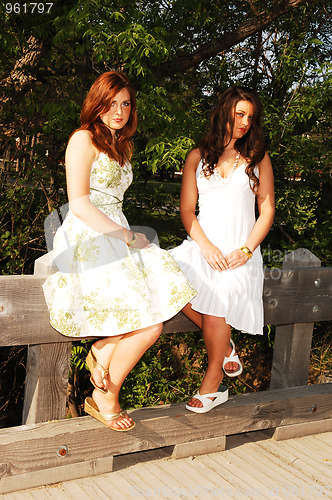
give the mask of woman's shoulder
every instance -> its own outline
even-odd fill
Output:
[[[271,161],[269,155],[265,150],[265,153],[262,159],[257,165],[260,171],[263,169],[268,169],[272,168],[272,166]]]
[[[83,129],[76,129],[71,135],[68,142],[67,150],[74,150],[79,149],[81,153],[89,155],[87,156],[93,156],[95,160],[99,156],[99,152],[93,143],[93,137],[91,132],[87,130]]]
[[[79,143],[86,146],[93,145],[92,138],[92,134],[89,130],[83,129],[76,129],[70,136],[68,143],[76,144]]]
[[[199,148],[194,148],[196,149],[191,150],[187,157],[188,160],[199,163],[199,162],[201,159],[201,152]]]
[[[186,165],[187,169],[192,169],[196,171],[199,164],[201,160],[201,153],[199,148],[194,148],[196,149],[191,150],[187,157],[186,161]]]

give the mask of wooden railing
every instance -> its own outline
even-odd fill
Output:
[[[306,249],[298,249],[284,257],[282,269],[265,269],[264,304],[265,324],[277,324],[270,387],[270,391],[236,396],[206,415],[197,415],[186,411],[183,403],[148,409],[133,410],[132,414],[138,424],[134,430],[126,434],[111,432],[89,416],[64,421],[71,346],[72,339],[61,335],[51,327],[42,289],[42,285],[50,272],[54,272],[48,261],[48,255],[36,260],[35,275],[0,276],[0,346],[28,345],[27,371],[23,415],[23,427],[0,430],[0,493],[30,486],[77,477],[104,472],[112,468],[112,457],[117,454],[175,445],[173,456],[177,457],[224,448],[226,435],[260,429],[295,427],[307,424],[310,432],[332,430],[332,384],[307,386],[312,336],[314,321],[332,320],[332,268],[321,268],[319,259]],[[164,324],[164,332],[185,332],[199,329],[181,313]],[[17,489],[19,477],[23,482]]]

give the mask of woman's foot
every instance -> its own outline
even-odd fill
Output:
[[[243,370],[243,368],[239,358],[237,354],[236,355],[235,345],[231,338],[230,343],[227,349],[223,364],[223,369],[226,375],[230,377],[235,377],[241,374]]]
[[[94,387],[104,394],[106,394],[108,385],[106,379],[109,375],[109,370],[102,365],[98,361],[91,348],[86,359],[86,363],[91,374],[90,379],[91,382]],[[98,380],[98,384],[96,383],[96,379]]]
[[[109,367],[113,352],[117,343],[121,338],[123,336],[117,336],[98,340],[92,346],[86,361],[87,364],[91,373],[91,383],[104,394],[106,393],[110,385],[111,380],[111,376],[109,373]]]
[[[96,404],[94,406],[90,401],[90,406],[92,406],[92,410],[97,409],[98,416],[94,411],[88,411],[90,414],[99,420],[107,426],[115,430],[122,431],[129,430],[134,427],[135,423],[134,423],[132,418],[125,412],[121,410],[120,405],[118,400],[112,393],[108,391],[106,395],[101,393],[95,389],[93,393],[92,401]],[[111,414],[120,414],[114,418],[110,419],[104,418],[100,418],[99,415],[103,417]]]
[[[219,364],[218,367],[214,368],[208,367],[207,372],[206,372],[199,390],[199,394],[202,396],[213,393],[217,392],[223,377]],[[199,408],[202,408],[203,406],[202,402],[194,397],[188,402],[188,406]],[[212,400],[215,398],[209,398]]]

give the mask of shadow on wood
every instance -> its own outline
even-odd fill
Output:
[[[225,436],[248,431],[277,428],[276,437],[292,435],[292,425],[295,433],[313,432],[317,429],[332,430],[332,383],[307,387],[308,363],[314,321],[332,320],[332,268],[321,268],[319,260],[304,248],[287,255],[283,269],[266,269],[263,293],[265,324],[278,324],[271,378],[271,388],[278,390],[235,396],[226,403],[206,414],[199,415],[185,411],[184,403],[131,411],[137,424],[134,430],[127,433],[115,433],[90,417],[62,420],[64,416],[71,344],[75,339],[61,335],[49,325],[49,316],[42,290],[42,285],[50,272],[54,272],[47,254],[36,262],[36,274],[32,276],[0,276],[0,346],[29,345],[23,423],[29,424],[0,431],[0,493],[106,472],[112,470],[113,456],[164,447],[174,446],[173,457],[222,449],[225,445]],[[199,329],[181,313],[164,324],[163,331],[167,333],[193,331]]]
[[[332,383],[312,386],[300,387],[283,390],[268,391],[236,396],[207,414],[195,414],[186,410],[184,403],[134,410],[129,412],[136,422],[135,428],[126,434],[112,431],[91,417],[85,417],[30,425],[0,431],[0,493],[71,479],[99,474],[112,470],[113,457],[120,455],[170,446],[174,446],[174,456],[180,456],[207,453],[220,450],[223,437],[233,434],[259,430],[287,427],[293,424],[298,425],[326,421],[332,431]],[[179,453],[175,450],[179,444]]]

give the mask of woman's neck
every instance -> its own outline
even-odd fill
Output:
[[[231,141],[225,146],[224,151],[234,150],[234,146],[236,141],[236,139],[231,139]]]

